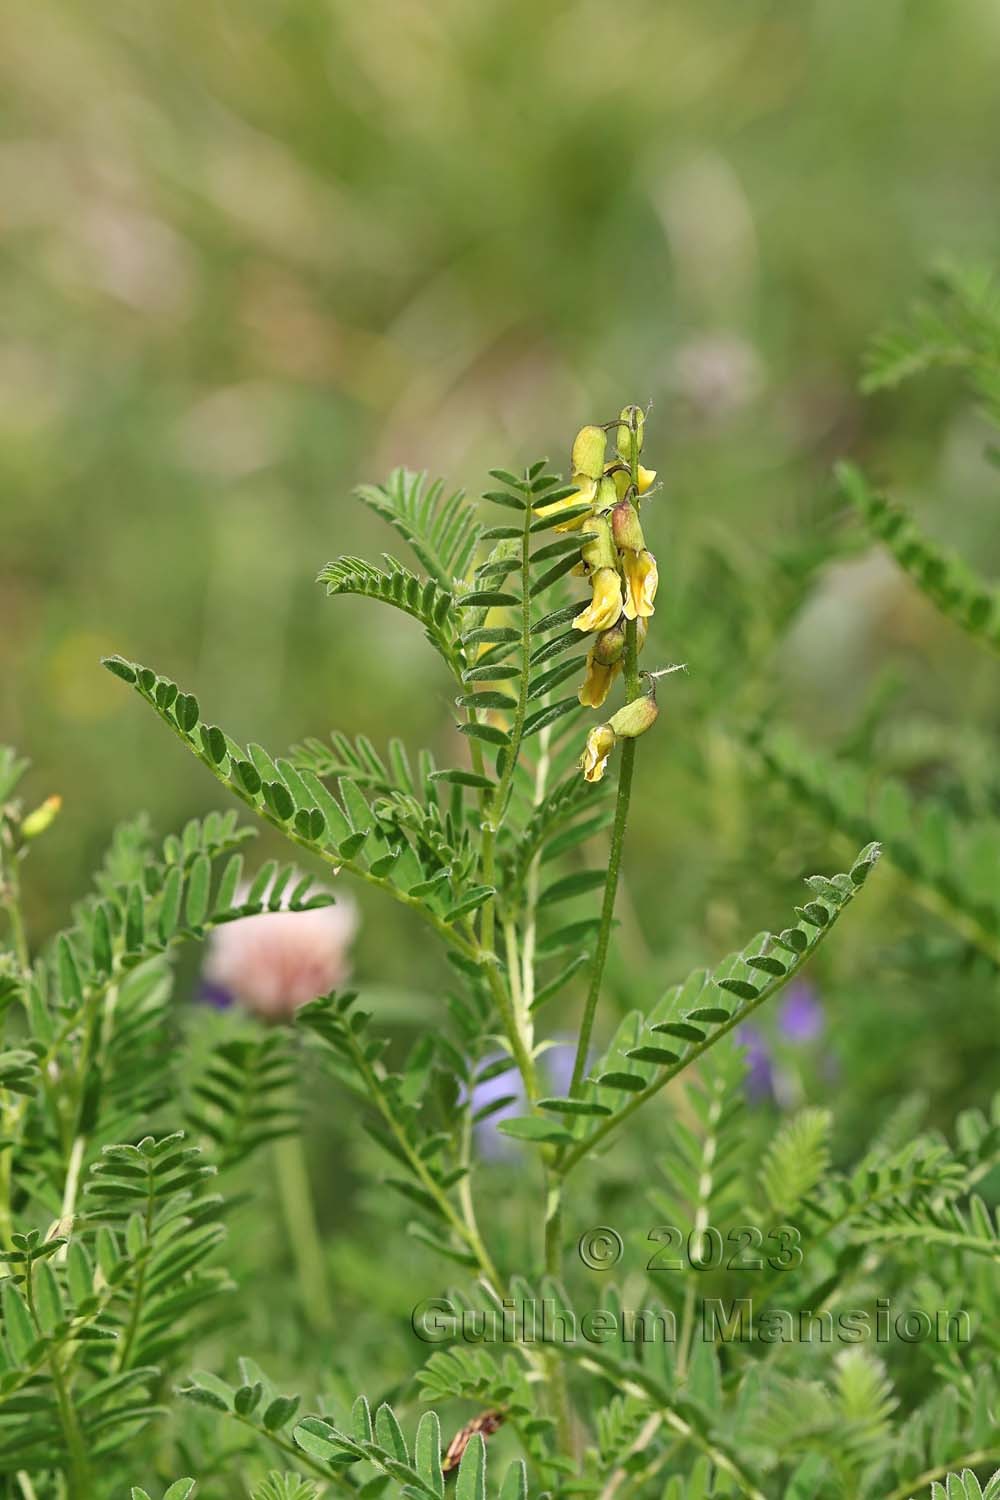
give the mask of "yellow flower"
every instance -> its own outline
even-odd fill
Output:
[[[616,569],[602,566],[593,573],[591,579],[593,594],[590,604],[573,620],[574,627],[581,632],[602,631],[614,625],[622,614],[621,580]]]
[[[553,502],[534,507],[535,514],[540,518],[548,518],[577,508],[584,504],[592,506],[597,494],[597,481],[575,473],[571,480],[579,486],[573,493]],[[566,532],[579,529],[589,517],[590,511],[585,511],[567,521],[559,524],[554,528],[556,532]]]
[[[582,706],[596,709],[604,704],[614,681],[622,667],[621,659],[609,665],[603,663],[596,659],[595,650],[588,652],[586,667],[586,677],[578,692],[578,697]]]
[[[630,484],[630,472],[620,465],[609,464],[606,469],[607,474],[614,468],[612,476],[618,498],[624,498]],[[640,463],[637,467],[637,489],[639,497],[646,494],[652,487],[656,479],[657,471],[646,469]]]
[[[628,620],[651,616],[654,612],[654,601],[658,584],[658,573],[655,557],[647,549],[640,552],[626,551],[623,555],[623,567],[625,575],[626,589],[624,612]]]
[[[580,763],[586,782],[595,783],[603,779],[608,759],[616,741],[616,734],[609,724],[601,724],[592,728],[588,735],[584,752]]]

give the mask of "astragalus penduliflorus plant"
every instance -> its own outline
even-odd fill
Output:
[[[372,1370],[373,1386],[391,1399],[302,1402],[268,1378],[266,1350],[192,1375],[178,1387],[191,1403],[153,1464],[141,1441],[173,1394],[182,1348],[224,1302],[216,1226],[224,1207],[203,1179],[291,1123],[283,1030],[260,1034],[276,1073],[273,1092],[228,1083],[234,1064],[209,1066],[201,1104],[154,1137],[140,1123],[171,1114],[169,1073],[162,1071],[169,946],[245,915],[310,904],[308,879],[268,861],[245,889],[233,816],[210,818],[156,852],[139,833],[121,838],[72,930],[35,956],[23,944],[18,887],[30,826],[5,790],[3,899],[14,940],[3,983],[16,1044],[6,1065],[4,1360],[0,1381],[0,1471],[11,1495],[72,1496],[192,1494],[188,1454],[201,1455],[206,1497],[402,1496],[521,1500],[528,1495],[903,1500],[951,1470],[981,1470],[997,1450],[997,1403],[987,1321],[996,1304],[996,1225],[976,1191],[1000,1155],[1000,1112],[964,1114],[952,1140],[883,1131],[851,1171],[831,1167],[829,1113],[806,1107],[765,1139],[746,1124],[741,1038],[747,1019],[797,977],[861,893],[880,853],[868,842],[843,873],[811,877],[794,916],[614,1025],[602,1001],[628,824],[646,736],[660,733],[673,667],[655,656],[656,539],[662,524],[655,473],[642,466],[645,414],[633,406],[576,434],[566,482],[537,462],[519,474],[493,470],[495,525],[462,495],[402,470],[359,496],[406,540],[420,567],[342,557],[320,574],[341,610],[379,599],[418,620],[453,682],[457,729],[469,749],[458,765],[335,731],[282,753],[237,743],[170,679],[118,656],[105,664],[136,691],[224,786],[320,869],[357,878],[410,910],[447,957],[453,977],[432,1024],[401,1064],[375,1015],[341,990],[302,1005],[297,1024],[386,1158],[384,1186],[416,1248],[440,1258],[443,1284],[412,1287],[413,1364]],[[652,1244],[619,1287],[605,1274],[624,1247],[610,1225],[584,1237],[566,1207],[592,1199],[610,1149],[636,1137],[647,1160],[632,1206],[648,1203]],[[914,1378],[905,1336],[871,1351],[881,1323],[927,1305],[974,1315],[983,1343],[946,1337]],[[478,1131],[502,1113],[497,1130],[522,1160],[517,1209],[531,1242],[523,1254],[501,1227]],[[571,1062],[559,1071],[549,1057],[569,1027]]]

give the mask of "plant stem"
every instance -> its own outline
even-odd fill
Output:
[[[60,1361],[60,1348],[56,1346],[49,1349],[48,1362],[68,1457],[69,1465],[65,1473],[68,1500],[89,1500],[91,1492],[87,1452],[77,1415]],[[32,1268],[29,1262],[26,1269],[25,1288],[30,1315],[40,1336],[44,1337],[35,1306]]]
[[[496,886],[496,833],[507,806],[518,761],[528,704],[531,621],[531,597],[529,589],[531,506],[526,500],[521,543],[520,571],[521,579],[521,669],[518,698],[504,756],[503,770],[484,816],[481,856],[481,872],[483,885]],[[487,979],[524,1082],[529,1101],[533,1104],[537,1097],[537,1083],[530,1042],[508,988],[500,974],[496,952],[496,899],[493,895],[482,906],[480,933],[481,961],[487,968]]]
[[[628,737],[622,746],[614,821],[598,938],[594,956],[590,986],[584,1009],[570,1089],[571,1098],[580,1092],[586,1067],[596,1011],[600,997],[611,934],[634,772],[636,740]],[[627,620],[624,656],[624,678],[627,702],[633,702],[640,694],[636,619]],[[634,427],[630,463],[630,494],[633,506],[638,492],[638,442]]]
[[[622,748],[615,815],[612,831],[607,878],[605,883],[600,925],[591,975],[591,981],[581,1024],[570,1090],[570,1096],[576,1096],[580,1091],[586,1066],[597,1005],[600,997],[609,944],[631,794],[635,757],[636,740],[628,738]]]
[[[31,969],[31,959],[22,912],[17,855],[7,844],[5,826],[0,823],[0,908],[7,913],[14,955],[23,975],[27,976]],[[0,1247],[9,1245],[13,1227],[11,1203],[14,1147],[11,1143],[26,1107],[26,1100],[1,1090],[0,1133],[9,1140],[6,1149],[0,1149]]]
[[[317,1223],[308,1169],[301,1136],[296,1133],[278,1139],[272,1146],[275,1174],[289,1246],[295,1263],[302,1309],[318,1329],[329,1330],[333,1323],[333,1311],[329,1296],[322,1245]]]
[[[546,1370],[557,1427],[559,1447],[567,1456],[572,1456],[575,1448],[573,1419],[564,1361],[556,1349],[546,1354]],[[545,1268],[548,1276],[558,1280],[561,1269],[562,1227],[561,1181],[555,1173],[547,1172],[545,1184],[546,1198],[545,1223]]]

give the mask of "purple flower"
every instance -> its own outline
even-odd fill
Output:
[[[482,1068],[504,1061],[508,1064],[506,1070],[473,1085],[472,1106],[474,1114],[499,1100],[507,1100],[497,1110],[475,1125],[474,1132],[478,1152],[484,1160],[509,1161],[516,1158],[521,1148],[515,1140],[499,1131],[497,1127],[504,1120],[527,1113],[527,1101],[520,1075],[512,1059],[506,1053],[495,1053],[483,1060]],[[576,1050],[575,1043],[569,1039],[559,1039],[541,1054],[540,1064],[545,1089],[560,1098],[568,1093],[572,1076]]]
[[[823,1007],[816,988],[806,979],[793,982],[779,1011],[778,1028],[783,1038],[795,1044],[804,1044],[814,1041],[822,1034],[825,1024]]]
[[[762,1033],[753,1025],[743,1025],[736,1031],[737,1040],[745,1049],[747,1069],[744,1086],[748,1098],[754,1103],[775,1098],[775,1073],[770,1045]]]

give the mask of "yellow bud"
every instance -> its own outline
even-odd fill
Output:
[[[20,828],[21,835],[26,840],[34,838],[45,832],[51,825],[55,819],[62,805],[62,798],[58,795],[52,795],[25,817]]]
[[[596,515],[587,519],[584,525],[582,534],[585,539],[581,549],[581,556],[589,568],[594,571],[603,568],[616,568],[617,558],[612,537],[611,524],[605,516]]]
[[[591,602],[573,621],[574,627],[581,632],[603,631],[614,625],[622,615],[622,602],[621,581],[616,568],[600,568],[592,574],[591,580],[593,592]]]
[[[603,778],[608,759],[616,741],[616,734],[610,724],[602,724],[591,729],[588,735],[584,752],[580,763],[586,782],[597,783]]]
[[[654,601],[658,585],[658,573],[656,561],[652,553],[644,550],[639,552],[626,551],[623,555],[623,566],[626,588],[624,610],[627,619],[634,619],[651,616],[654,612]]]
[[[645,413],[638,407],[633,405],[624,407],[620,414],[622,424],[618,427],[616,436],[617,450],[626,463],[631,463],[634,443],[636,455],[642,450],[645,418]]]
[[[595,480],[602,475],[607,443],[607,435],[602,428],[591,425],[582,428],[577,434],[573,444],[571,464],[574,475],[582,475]]]
[[[614,714],[609,722],[609,726],[616,736],[623,738],[637,738],[651,728],[658,715],[658,710],[654,697],[644,695],[625,705]]]
[[[657,471],[644,468],[640,463],[637,467],[637,488],[640,496],[646,494],[652,487],[656,479],[656,475]]]

